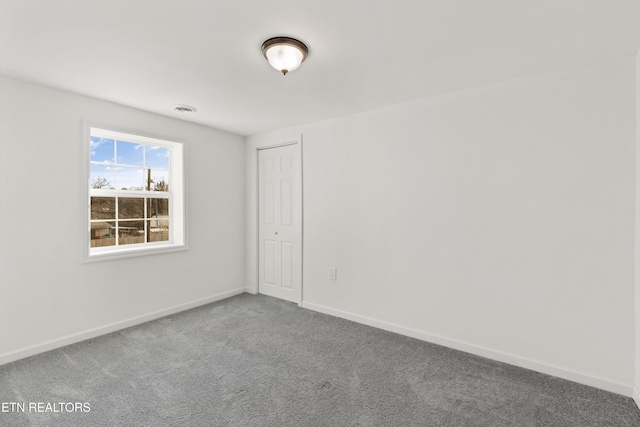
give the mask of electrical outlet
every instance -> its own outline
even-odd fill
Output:
[[[335,267],[330,267],[329,270],[329,280],[337,281],[337,268]]]

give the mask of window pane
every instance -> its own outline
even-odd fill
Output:
[[[169,169],[169,160],[170,152],[169,148],[160,147],[156,146],[145,146],[145,166],[148,168],[152,168]]]
[[[91,163],[90,168],[90,187],[93,189],[114,189],[114,170],[113,166],[98,164]]]
[[[169,241],[169,222],[168,217],[164,218],[160,217],[157,219],[152,219],[148,221],[148,242]]]
[[[144,182],[144,169],[140,168],[126,167],[118,167],[116,173],[116,189],[123,190],[144,190],[145,187]]]
[[[119,197],[118,200],[118,219],[144,219],[144,198],[123,198]]]
[[[143,166],[143,158],[144,146],[139,144],[128,142],[121,141],[117,141],[116,150],[117,148],[117,163],[119,164],[135,166]]]
[[[155,218],[159,219],[168,218],[169,214],[169,200],[160,198],[147,198],[147,218],[151,219]]]
[[[115,233],[115,222],[110,221],[108,222],[91,222],[90,239],[90,246],[93,247],[114,246],[116,244]]]
[[[114,142],[112,139],[108,139],[92,136],[90,139],[90,150],[91,154],[90,159],[93,162],[97,162],[110,164],[114,163]]]
[[[147,179],[149,182],[149,176],[151,177],[149,191],[169,191],[169,171],[151,169],[147,169]]]
[[[169,241],[169,200],[162,198],[147,198],[147,214],[150,219],[148,222],[148,242],[165,241]]]
[[[91,220],[104,219],[115,219],[115,215],[116,211],[115,206],[115,197],[91,197]]]
[[[144,221],[140,220],[141,221],[119,221],[118,225],[119,245],[133,244],[138,243],[144,243]]]

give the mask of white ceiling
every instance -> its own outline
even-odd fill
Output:
[[[0,74],[40,83],[174,117],[182,117],[172,109],[175,104],[190,104],[200,110],[187,118],[192,121],[244,135],[347,115],[378,107],[528,75],[543,73],[632,55],[640,49],[640,0],[534,0],[460,0],[432,1],[406,0],[278,1],[209,0],[0,0]],[[294,36],[309,45],[309,57],[299,69],[285,76],[270,67],[259,51],[262,41],[278,35]]]

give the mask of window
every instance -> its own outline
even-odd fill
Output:
[[[88,145],[88,236],[86,248],[89,260],[115,258],[184,248],[185,239],[184,210],[183,145],[179,143],[92,127],[89,126]]]

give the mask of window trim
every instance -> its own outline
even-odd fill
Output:
[[[167,253],[188,250],[187,239],[187,155],[187,144],[179,139],[153,135],[138,130],[124,129],[122,127],[95,123],[83,120],[82,153],[82,170],[83,176],[82,182],[83,219],[84,223],[82,245],[83,259],[85,263]],[[90,141],[92,129],[97,129],[115,137],[127,136],[127,139],[143,143],[163,146],[172,148],[172,158],[170,164],[170,172],[173,189],[169,198],[171,218],[170,223],[170,242],[148,242],[140,244],[128,244],[91,252],[90,243],[91,213],[90,162],[91,158]],[[106,195],[113,190],[104,190]]]

